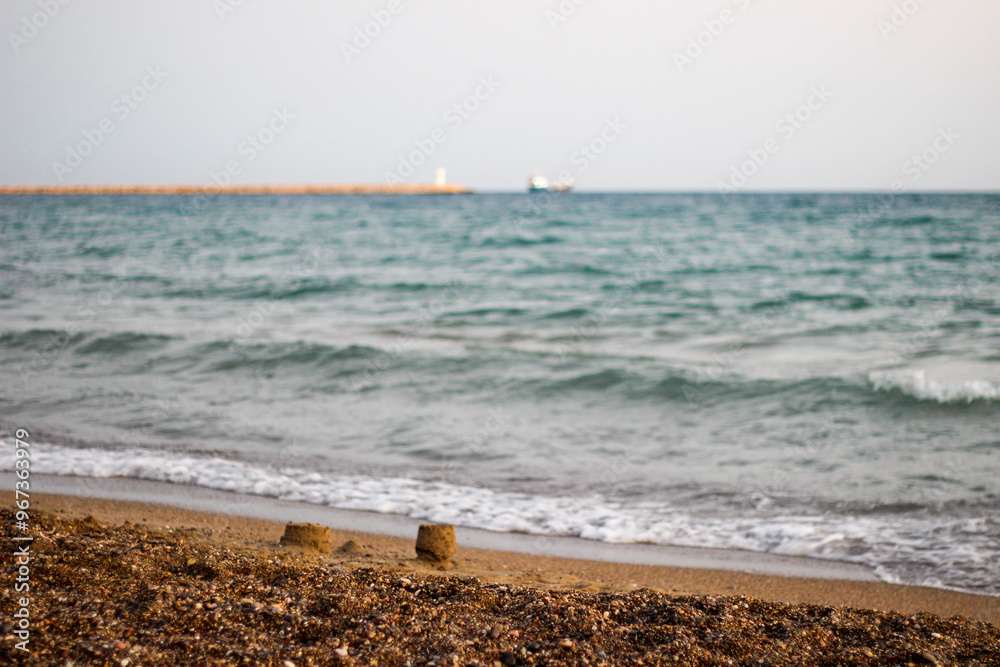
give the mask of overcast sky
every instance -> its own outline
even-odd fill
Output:
[[[435,167],[448,167],[448,179],[479,190],[521,190],[536,167],[549,176],[572,175],[580,190],[717,190],[722,183],[741,190],[889,190],[1000,190],[1000,2],[993,0],[586,0],[356,0],[340,2],[278,0],[4,0],[0,6],[0,184],[183,183],[314,183],[432,181]]]

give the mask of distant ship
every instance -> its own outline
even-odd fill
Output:
[[[551,183],[542,175],[537,173],[529,179],[528,188],[528,192],[532,193],[537,192],[571,193],[574,185],[574,180],[570,178]]]

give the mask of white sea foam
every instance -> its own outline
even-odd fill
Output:
[[[205,458],[143,450],[115,451],[73,448],[37,443],[31,449],[31,472],[89,478],[122,477],[178,483],[347,509],[389,513],[495,531],[513,531],[543,535],[570,535],[598,541],[738,549],[854,562],[870,566],[883,580],[1000,594],[1000,559],[996,538],[998,526],[989,519],[825,516],[787,515],[696,516],[682,509],[647,503],[635,507],[597,498],[561,498],[502,492],[481,488],[402,478],[328,474],[296,469],[271,469],[220,458]],[[14,470],[13,442],[5,441],[0,449],[0,470]]]
[[[920,400],[934,401],[942,403],[969,403],[979,400],[1000,400],[1000,386],[983,379],[976,379],[950,382],[929,378],[925,371],[884,372],[873,372],[869,374],[869,381],[876,390],[885,391],[897,390]]]

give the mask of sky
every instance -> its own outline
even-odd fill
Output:
[[[443,166],[448,179],[480,191],[522,190],[535,169],[551,178],[572,177],[580,191],[773,190],[1000,190],[1000,4],[994,0],[408,0],[2,0],[0,15],[0,184],[233,184],[430,182]]]

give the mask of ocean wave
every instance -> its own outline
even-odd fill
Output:
[[[603,391],[628,381],[628,375],[622,371],[611,369],[586,373],[547,384],[547,391],[555,393],[574,390],[593,391]]]
[[[799,379],[767,379],[746,377],[735,373],[724,373],[715,368],[699,368],[639,369],[630,364],[615,365],[598,370],[588,370],[571,376],[543,381],[532,380],[516,386],[518,392],[530,391],[544,397],[567,392],[594,392],[615,393],[618,397],[627,401],[641,401],[672,402],[704,405],[787,398],[791,396],[794,401],[793,411],[802,411],[807,403],[860,402],[870,390],[855,380],[835,377],[818,377]]]
[[[216,457],[199,457],[169,452],[134,449],[115,451],[34,443],[30,454],[33,473],[96,478],[121,477],[168,482],[353,510],[373,511],[500,532],[571,536],[598,541],[735,549],[854,562],[870,566],[883,580],[950,588],[994,595],[1000,594],[999,522],[985,517],[914,517],[892,512],[869,516],[796,514],[756,515],[743,510],[739,516],[695,515],[685,509],[648,502],[631,505],[598,497],[574,498],[503,492],[478,487],[397,477],[377,477],[317,472],[285,466],[279,452],[277,465],[268,467]],[[8,438],[0,448],[0,471],[14,471],[13,443]]]
[[[83,257],[94,256],[104,259],[125,254],[126,250],[125,246],[111,246],[105,247],[99,246],[87,245],[78,248],[76,254]]]
[[[195,357],[204,357],[207,362],[203,369],[207,372],[230,372],[242,370],[275,370],[283,367],[294,373],[303,366],[313,369],[374,358],[384,354],[382,351],[370,347],[355,345],[339,348],[321,344],[297,342],[293,343],[276,343],[256,345],[226,345],[222,347],[212,344],[212,351],[205,354],[196,354]]]
[[[934,215],[927,214],[923,215],[905,215],[896,217],[888,216],[883,216],[874,222],[873,226],[881,225],[893,227],[899,227],[922,226],[941,222],[941,218]]]
[[[664,399],[691,402],[703,402],[712,398],[734,386],[724,381],[707,379],[700,381],[682,374],[670,374],[657,382],[650,390],[651,395]]]
[[[454,286],[451,285],[421,282],[396,282],[387,286],[387,289],[400,292],[423,292],[434,289],[444,291]]]
[[[1000,400],[1000,386],[982,379],[947,382],[928,378],[925,371],[906,371],[902,372],[871,372],[867,378],[875,390],[900,394],[921,401],[927,401],[945,404],[971,403]]]
[[[564,239],[560,237],[552,235],[544,235],[546,236],[534,237],[522,236],[503,238],[497,238],[489,237],[483,240],[481,244],[483,247],[496,248],[529,247],[540,245],[549,245],[563,243]]]
[[[209,288],[203,287],[183,287],[163,291],[159,296],[166,298],[179,298],[201,300],[223,299],[232,300],[263,300],[276,301],[284,299],[296,299],[308,296],[341,295],[357,289],[360,285],[353,277],[334,279],[323,277],[301,279],[285,285],[269,284],[262,280],[248,280],[241,284],[215,285]]]
[[[511,317],[517,317],[527,314],[529,311],[523,308],[497,306],[499,307],[485,307],[468,310],[460,310],[444,312],[439,317],[443,319],[462,318],[463,320],[467,318],[472,320]]]
[[[167,335],[136,332],[76,332],[52,329],[33,329],[25,331],[0,333],[0,348],[9,352],[5,357],[5,361],[22,360],[53,360],[56,355],[69,354],[82,356],[125,357],[137,354],[152,353],[165,347],[176,338]]]
[[[266,296],[275,300],[299,298],[304,296],[332,294],[343,294],[354,289],[359,285],[354,278],[329,279],[324,277],[302,279],[285,288],[279,288],[274,290]]]
[[[544,320],[579,319],[585,317],[590,313],[590,309],[578,307],[552,312],[541,316],[537,319]]]
[[[947,251],[931,252],[928,258],[939,261],[960,261],[967,258],[966,253],[961,250],[955,251]]]
[[[558,265],[554,265],[550,263],[543,264],[545,265],[538,264],[526,267],[517,271],[517,275],[526,276],[543,276],[569,274],[588,276],[610,276],[617,275],[617,272],[610,269],[588,264]]]
[[[140,350],[145,351],[160,349],[172,340],[171,336],[156,334],[147,334],[132,332],[123,332],[105,336],[93,337],[77,347],[76,351],[80,354],[95,354],[118,355],[130,354]]]
[[[19,349],[32,353],[66,352],[81,356],[128,357],[134,361],[142,361],[144,371],[158,369],[167,371],[196,368],[203,372],[230,372],[242,370],[271,370],[286,366],[297,373],[303,365],[312,369],[362,362],[386,354],[381,350],[361,345],[338,347],[323,344],[298,342],[283,343],[245,344],[224,340],[192,344],[173,336],[135,332],[87,332],[75,333],[59,330],[38,329],[0,334],[0,348]],[[166,350],[170,343],[181,343]]]
[[[53,329],[31,329],[23,331],[0,333],[0,347],[12,349],[39,350],[49,350],[55,346],[62,347],[79,343],[87,338],[86,334]]]
[[[801,303],[816,302],[827,303],[836,309],[841,310],[860,310],[868,308],[872,305],[865,297],[860,295],[835,293],[831,294],[808,293],[798,291],[788,294],[788,301],[795,303]]]

